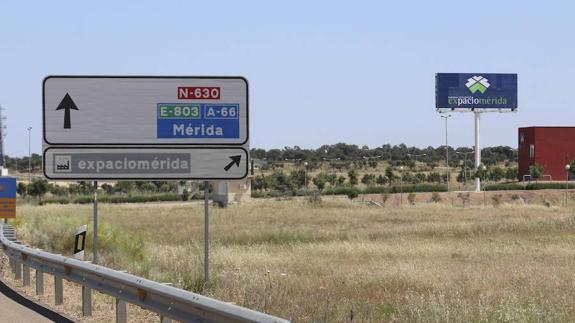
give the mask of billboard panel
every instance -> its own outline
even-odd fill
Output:
[[[436,73],[436,109],[461,110],[488,109],[502,109],[515,111],[518,107],[517,96],[517,74],[470,73]]]

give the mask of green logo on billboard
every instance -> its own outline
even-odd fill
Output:
[[[473,94],[477,92],[478,91],[483,94],[490,86],[490,84],[487,79],[481,76],[473,76],[467,80],[466,86],[470,91]]]

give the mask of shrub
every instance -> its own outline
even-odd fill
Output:
[[[359,193],[358,190],[354,189],[352,189],[347,193],[347,197],[351,200],[352,200],[357,197],[358,197]]]
[[[491,197],[493,204],[494,207],[499,207],[501,205],[501,201],[502,195],[500,194],[496,194]]]
[[[313,206],[319,206],[322,204],[322,200],[321,195],[319,191],[313,191],[306,197],[307,202]]]
[[[414,205],[415,205],[416,194],[412,192],[408,194],[407,199],[409,203],[409,204]]]
[[[441,201],[441,197],[439,193],[437,192],[433,192],[431,196],[431,202],[436,203],[440,202]]]

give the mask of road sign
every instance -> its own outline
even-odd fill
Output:
[[[16,182],[16,178],[12,177],[0,177],[0,218],[16,218],[16,196],[17,194],[16,189],[17,185]]]
[[[244,179],[248,174],[248,151],[242,147],[169,147],[164,148],[138,147],[129,148],[123,147],[50,147],[44,151],[44,175],[50,179],[87,180],[109,179],[114,180],[155,180],[176,179],[227,180]]]
[[[107,145],[130,146],[153,145],[223,145],[246,146],[249,139],[248,82],[243,77],[142,77],[104,76],[48,76],[43,83],[43,115],[44,131],[43,136],[45,145],[91,145],[98,146]]]
[[[462,111],[487,110],[509,110],[514,111],[518,108],[517,93],[517,74],[470,73],[438,73],[436,76],[436,109],[441,110],[455,110]]]

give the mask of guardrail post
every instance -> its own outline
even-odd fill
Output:
[[[172,320],[169,318],[162,316],[160,316],[160,322],[163,323],[172,323]]]
[[[14,269],[15,280],[20,280],[22,277],[22,265],[19,261],[15,260],[14,261]]]
[[[30,284],[30,267],[24,264],[22,265],[23,269],[23,286],[29,286]]]
[[[9,258],[9,263],[12,273],[15,274],[15,264],[14,260],[10,257]]]
[[[83,316],[91,316],[92,314],[92,297],[91,288],[84,286],[82,286],[82,312]]]
[[[127,321],[127,306],[126,302],[120,299],[116,298],[116,322],[119,323],[126,323]]]
[[[63,304],[63,282],[62,278],[56,277],[55,275],[54,279],[55,293],[55,305],[59,305]]]
[[[36,295],[43,295],[44,293],[44,286],[43,273],[39,270],[37,269],[35,272],[36,278],[35,276],[36,286]]]

